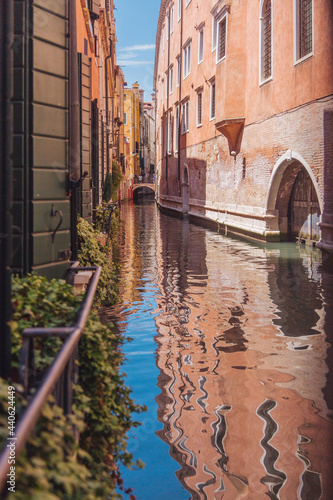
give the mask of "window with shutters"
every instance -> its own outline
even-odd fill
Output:
[[[217,62],[221,61],[225,56],[226,54],[226,17],[225,17],[218,22],[217,33]]]
[[[178,22],[181,19],[182,15],[182,0],[178,0]]]
[[[170,34],[173,33],[174,25],[174,6],[173,4],[170,8]]]
[[[197,94],[197,127],[203,126],[202,125],[202,104],[203,94],[201,89]]]
[[[173,91],[173,65],[170,69],[169,86],[169,91],[171,95]]]
[[[180,56],[178,56],[177,59],[177,88],[180,84],[181,74],[181,63]]]
[[[272,0],[265,0],[262,5],[260,21],[260,52],[261,50],[260,59],[260,79],[261,83],[271,78],[272,76]]]
[[[198,38],[198,62],[199,64],[203,61],[204,57],[204,26],[203,26],[199,29]]]
[[[174,126],[175,132],[175,136],[174,140],[175,148],[175,153],[177,153],[179,149],[179,127],[180,123],[179,116],[179,106],[176,107],[175,120],[175,128]]]
[[[184,134],[188,132],[189,130],[189,100],[187,100],[182,106],[182,133]]]
[[[184,79],[190,74],[191,68],[191,41],[189,41],[186,45],[183,50],[183,79]]]
[[[169,155],[172,154],[172,124],[173,126],[172,118],[173,116],[171,110],[168,114],[168,153]]]
[[[313,0],[295,0],[295,10],[296,20],[295,24],[296,46],[296,61],[300,60],[306,57],[311,55],[313,51]]]
[[[215,80],[213,80],[211,81],[210,92],[210,120],[213,120],[215,117],[215,94],[216,96],[215,87]]]

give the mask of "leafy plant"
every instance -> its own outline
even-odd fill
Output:
[[[121,169],[119,165],[116,161],[113,161],[112,164],[112,195],[114,196],[119,188],[122,178],[122,174]]]
[[[79,249],[79,261],[82,266],[101,266],[102,268],[96,299],[103,304],[113,304],[117,301],[118,295],[117,296],[118,290],[115,274],[112,265],[112,261],[110,257],[110,247],[106,247],[102,245],[99,240],[99,232],[95,230],[91,224],[82,218],[79,218],[78,225]]]
[[[110,173],[108,171],[107,173],[104,181],[103,192],[102,198],[103,196],[103,201],[108,203],[110,201],[112,194],[112,178]]]
[[[139,412],[145,409],[135,404],[130,396],[130,390],[124,385],[124,378],[119,371],[123,358],[120,348],[125,339],[114,332],[111,324],[101,324],[96,311],[91,313],[79,344],[79,384],[75,387],[73,413],[66,417],[50,396],[24,451],[19,457],[16,465],[17,485],[15,496],[18,500],[51,500],[58,499],[69,500],[119,498],[115,491],[116,484],[119,479],[117,460],[127,465],[132,465],[132,455],[126,451],[126,430],[138,424],[132,421],[131,415],[133,411]],[[67,326],[73,323],[82,301],[82,295],[74,296],[72,287],[61,280],[48,281],[43,277],[32,275],[22,278],[13,278],[13,300],[14,312],[11,324],[13,331],[13,358],[17,361],[22,329],[33,326]],[[59,345],[48,342],[52,339],[45,339],[37,346],[39,370],[43,370],[59,350]],[[0,441],[6,441],[7,421],[2,416],[7,414],[7,383],[0,379]],[[16,390],[16,409],[18,418],[26,405],[26,399]],[[79,440],[75,439],[73,433],[74,426],[80,433]],[[44,358],[46,352],[47,362]]]

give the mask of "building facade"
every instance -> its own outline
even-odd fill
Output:
[[[95,208],[101,203],[105,178],[115,161],[122,166],[126,147],[123,130],[124,77],[116,61],[116,36],[113,0],[60,0],[54,1],[14,0],[1,7],[0,61],[1,73],[1,168],[1,251],[0,284],[7,301],[0,312],[0,345],[4,360],[4,368],[10,347],[8,326],[11,272],[23,275],[32,272],[52,278],[66,277],[72,260],[76,260],[78,247],[77,228],[77,215],[93,221]]]
[[[199,2],[195,0],[162,0],[157,32],[154,82],[155,86],[157,115],[156,131],[157,199],[161,208],[185,213],[230,231],[265,240],[302,240],[314,242],[323,249],[333,252],[333,163],[332,149],[333,89],[333,9],[331,1],[289,0],[283,3],[272,0],[229,1],[225,0]]]

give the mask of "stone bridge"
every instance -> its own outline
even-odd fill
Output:
[[[140,183],[135,183],[133,186],[133,194],[137,189],[142,188],[148,188],[155,192],[155,184],[151,183],[139,182]]]

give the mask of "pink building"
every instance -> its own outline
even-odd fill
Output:
[[[157,115],[156,130],[157,199],[161,208],[180,212],[237,233],[265,240],[301,240],[315,242],[322,249],[333,252],[333,140],[332,136],[333,114],[333,8],[331,0],[287,0],[283,2],[268,0],[229,1],[225,0],[162,0],[159,17],[156,41],[155,82]]]

